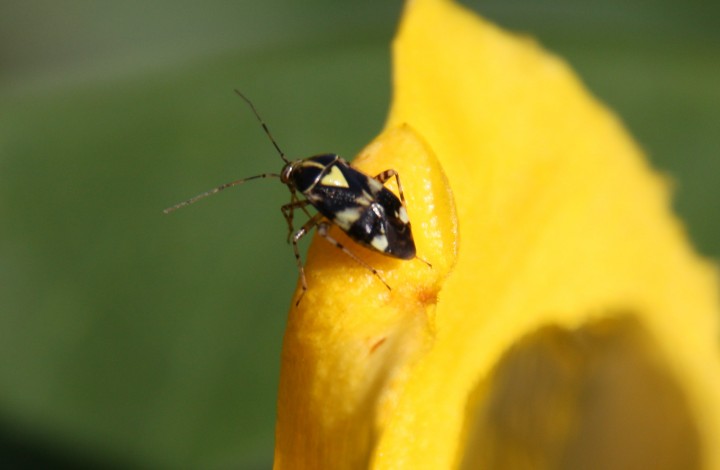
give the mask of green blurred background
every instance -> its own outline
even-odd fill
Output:
[[[167,217],[160,214],[163,207],[226,181],[280,168],[281,163],[247,107],[231,90],[238,87],[254,100],[284,150],[294,157],[329,151],[351,157],[382,128],[390,96],[390,42],[402,5],[399,0],[221,1],[156,0],[152,1],[4,1],[0,7],[0,466],[59,465],[164,468],[271,468],[276,394],[282,334],[297,274],[279,208],[288,194],[276,181],[257,181]],[[715,2],[673,0],[603,1],[477,1],[465,3],[507,28],[528,33],[571,62],[593,92],[621,115],[656,166],[676,180],[675,206],[700,252],[711,257],[720,256],[720,160],[720,9]]]

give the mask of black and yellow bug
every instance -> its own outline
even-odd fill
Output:
[[[250,107],[285,164],[280,173],[266,173],[238,180],[224,184],[164,210],[167,214],[227,188],[238,185],[253,179],[276,177],[290,189],[291,201],[280,208],[288,224],[288,239],[292,244],[301,280],[302,291],[296,303],[298,305],[308,287],[297,243],[315,227],[320,235],[370,271],[389,289],[391,288],[373,267],[366,263],[328,234],[330,224],[337,225],[354,241],[370,249],[395,258],[409,260],[416,258],[416,249],[406,208],[404,195],[398,173],[391,169],[372,177],[352,168],[348,162],[335,154],[323,154],[293,161],[288,160],[251,101],[236,89],[235,91]],[[301,210],[310,218],[297,232],[293,226],[294,210]],[[384,186],[385,182],[394,177],[397,183],[399,198]],[[313,206],[318,213],[313,215],[308,212],[307,206]]]

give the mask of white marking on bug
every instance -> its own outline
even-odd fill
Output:
[[[361,213],[360,209],[356,208],[349,208],[337,212],[334,217],[333,222],[344,230],[349,230],[353,223],[357,221],[360,217]]]
[[[376,235],[372,240],[370,243],[372,247],[376,249],[381,252],[385,251],[389,244],[387,237],[384,235]]]
[[[385,212],[383,207],[378,203],[373,203],[370,207],[373,212],[375,213],[376,217],[381,220],[385,218]]]
[[[381,192],[384,188],[383,184],[378,181],[374,179],[368,179],[368,184],[373,194],[377,194]]]
[[[405,224],[409,223],[409,217],[405,208],[401,206],[398,211],[397,216],[401,221]]]
[[[306,199],[312,203],[312,204],[319,203],[324,199],[322,197],[315,193],[311,192],[307,194],[305,194]]]
[[[356,203],[362,206],[366,207],[370,205],[373,199],[373,197],[368,193],[364,190],[362,190],[362,196],[356,198]]]
[[[321,184],[325,186],[331,186],[344,188],[348,188],[349,185],[342,172],[337,165],[333,165],[329,172],[320,180]]]

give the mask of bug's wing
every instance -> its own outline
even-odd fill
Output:
[[[409,223],[405,223],[397,216],[393,207],[387,207],[380,201],[374,201],[363,211],[359,218],[347,231],[352,238],[360,243],[384,254],[401,259],[411,259],[415,257],[416,250]],[[398,207],[401,207],[398,201]]]
[[[378,181],[350,167],[344,162],[326,167],[317,184],[304,194],[320,213],[348,234],[354,241],[379,252],[400,259],[411,259],[415,257],[416,251],[406,211],[400,200]]]
[[[393,197],[393,204],[387,203],[383,204],[385,215],[383,219],[385,236],[387,239],[387,246],[385,253],[391,256],[402,259],[413,259],[416,255],[416,249],[410,225],[405,208],[395,196],[387,190],[385,191]],[[378,203],[382,203],[382,197]]]

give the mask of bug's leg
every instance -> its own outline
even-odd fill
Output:
[[[416,259],[422,262],[430,268],[432,269],[432,264],[427,261],[424,259],[417,256],[416,255],[414,259]]]
[[[294,215],[294,210],[298,208],[302,208],[305,213],[311,218],[313,218],[304,207],[310,203],[306,200],[298,200],[294,192],[290,203],[281,206],[281,211],[286,221],[288,226],[288,230],[287,241],[289,243],[294,233],[293,219]]]
[[[317,225],[318,234],[324,238],[333,245],[364,267],[369,270],[390,290],[392,290],[391,288],[374,268],[359,258],[357,256],[328,234],[328,230],[330,225],[328,222],[322,222]]]
[[[300,207],[308,218],[312,218],[313,216],[314,215],[307,211],[307,205],[310,205],[309,202],[310,201],[306,201],[309,203],[307,204],[300,206]]]
[[[309,220],[297,231],[293,234],[291,240],[296,261],[301,280],[301,293],[295,304],[297,307],[307,291],[307,283],[303,266],[299,251],[298,242],[306,235],[310,232],[310,230],[318,224],[322,218],[322,214],[317,214]]]
[[[404,199],[404,194],[400,180],[399,175],[396,170],[390,169],[382,172],[373,178],[383,184],[393,177],[395,177],[397,183],[400,199],[403,206],[406,206],[405,197]]]

